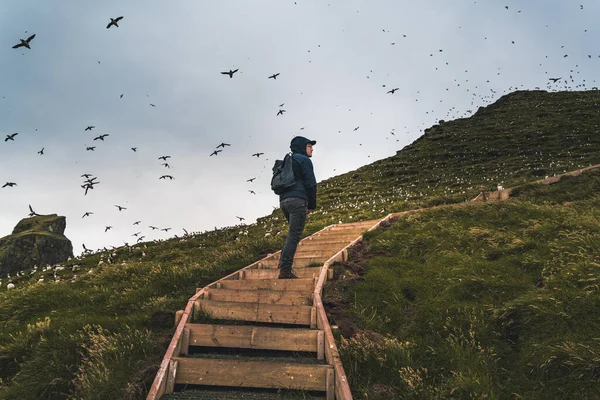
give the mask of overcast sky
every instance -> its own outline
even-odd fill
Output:
[[[184,0],[80,1],[0,0],[0,185],[12,181],[18,185],[0,189],[0,237],[10,234],[18,221],[27,216],[29,203],[37,213],[67,216],[67,237],[73,242],[75,255],[82,251],[82,243],[93,249],[136,242],[132,234],[141,231],[147,240],[214,228],[237,224],[239,215],[249,223],[271,212],[279,203],[269,186],[271,165],[288,151],[291,138],[299,134],[318,141],[312,157],[318,182],[393,154],[417,138],[437,120],[462,117],[516,89],[583,90],[598,86],[600,66],[600,1],[581,0],[475,1],[471,0],[375,1],[328,0],[216,1]],[[84,197],[83,173],[93,174],[100,183]],[[30,49],[11,47],[35,33]],[[216,156],[209,156],[221,141],[232,144]],[[124,16],[117,27],[105,28],[111,17]],[[168,232],[149,230],[148,225],[173,229]],[[240,68],[232,78],[219,72]],[[168,169],[158,157],[169,154]],[[13,141],[3,141],[6,135],[18,132]],[[555,84],[549,84],[549,77],[563,77]],[[100,134],[110,134],[102,141],[93,139]],[[174,180],[158,179],[168,173]],[[128,208],[119,212],[115,204]],[[251,154],[265,152],[259,159]],[[267,77],[280,72],[276,80]]]

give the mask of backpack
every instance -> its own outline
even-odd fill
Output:
[[[293,186],[296,182],[295,173],[294,175],[293,166],[292,153],[287,153],[283,160],[276,160],[272,169],[273,173],[271,184],[271,188],[275,193],[279,195],[285,192],[289,187]]]

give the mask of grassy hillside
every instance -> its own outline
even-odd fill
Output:
[[[344,363],[356,394],[369,394],[368,398],[409,398],[438,399],[457,398],[595,399],[600,382],[600,273],[600,171],[595,170],[574,178],[567,178],[552,186],[528,185],[517,190],[515,199],[500,203],[479,203],[468,207],[452,206],[412,214],[400,219],[387,229],[367,233],[364,245],[351,252],[349,262],[335,266],[338,278],[325,292],[331,315],[340,328],[339,340]]]
[[[598,199],[582,188],[580,197],[560,201],[559,208],[549,205],[568,193],[559,194],[562,183],[549,189],[524,188],[514,202],[413,216],[370,238],[362,284],[335,289],[340,300],[339,315],[356,321],[341,344],[355,391],[369,391],[375,383],[384,399],[387,393],[410,393],[416,397],[443,396],[449,393],[487,393],[494,398],[513,391],[523,396],[542,393],[535,381],[563,379],[555,376],[564,366],[552,364],[542,370],[527,366],[548,355],[550,347],[538,347],[547,341],[558,350],[563,332],[552,325],[544,330],[556,334],[554,342],[527,329],[530,320],[541,317],[529,303],[548,313],[559,307],[553,303],[536,303],[530,284],[544,276],[544,290],[551,290],[551,282],[569,287],[575,283],[551,268],[555,259],[579,269],[569,255],[584,257],[593,240],[577,233],[597,230]],[[172,331],[173,312],[183,307],[193,291],[281,247],[286,228],[279,210],[252,225],[233,227],[163,242],[150,242],[94,254],[65,263],[65,269],[24,271],[25,276],[13,279],[17,288],[7,291],[5,278],[0,288],[0,399],[50,399],[75,398],[98,399],[141,399],[150,385]],[[600,138],[597,134],[600,121],[600,91],[563,93],[515,92],[466,119],[441,123],[395,156],[320,183],[318,211],[311,214],[305,235],[333,222],[362,220],[421,206],[457,203],[476,196],[480,186],[492,188],[500,181],[504,187],[600,162]],[[388,375],[377,375],[381,342],[377,340],[388,333],[392,348],[383,369]],[[575,354],[593,361],[591,342],[572,336]],[[583,300],[567,313],[579,327],[582,313],[590,310]],[[371,299],[365,294],[386,276],[398,286],[387,286]],[[418,278],[422,266],[434,262],[428,275],[437,284],[426,287]],[[362,334],[370,339],[363,356],[352,355]],[[582,363],[578,373],[598,374],[597,365]],[[511,360],[519,364],[521,374],[503,371]],[[444,281],[455,302],[445,303],[450,297],[426,295],[444,292]],[[440,304],[449,306],[448,314],[440,313]],[[524,345],[534,353],[522,357]],[[418,310],[403,302],[419,302]],[[462,328],[473,326],[474,337]],[[431,343],[447,345],[429,350]],[[377,276],[376,264],[386,271]],[[521,225],[520,220],[530,220],[531,226]],[[469,224],[481,220],[474,231]],[[408,270],[416,271],[412,277],[403,274]],[[560,253],[561,245],[571,252]],[[414,281],[414,288],[403,280]]]

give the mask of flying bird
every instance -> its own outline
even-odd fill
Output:
[[[168,158],[171,158],[171,156],[168,155],[162,156],[157,159],[167,161]]]
[[[256,192],[252,190],[250,190],[248,191],[252,194],[256,194]]]
[[[87,195],[88,190],[90,189],[94,189],[93,183],[89,183],[85,185],[80,186],[85,189],[85,191],[84,195]],[[95,182],[98,183],[100,182]]]
[[[94,126],[87,126],[85,129],[85,131],[90,131],[96,127]]]
[[[553,81],[555,83],[563,78],[561,77],[557,78],[549,78],[549,80]]]
[[[95,147],[96,146],[92,146],[90,147],[86,147],[86,150],[89,151],[94,151]]]
[[[104,141],[104,138],[110,135],[108,134],[104,134],[100,135],[96,137],[93,139],[94,141],[99,139],[100,140]]]
[[[281,73],[278,73],[274,74],[268,77],[269,79],[273,79],[276,80],[277,76],[281,75],[279,74]]]
[[[283,109],[280,109],[277,114],[277,116],[281,115],[285,112],[287,111]]]
[[[170,165],[167,163],[162,163],[160,164],[170,169]]]
[[[30,209],[29,217],[35,216],[39,216],[39,214],[37,214],[32,208],[30,204],[29,206],[29,211]]]
[[[12,134],[7,134],[5,140],[5,142],[9,140],[15,141],[14,140],[14,138],[17,134],[18,136],[18,133],[14,133]]]
[[[86,174],[88,173],[81,175],[81,177],[89,178],[93,175],[89,174]]]
[[[396,93],[394,92],[400,89],[399,88],[395,88],[390,90],[386,93],[389,94],[391,93],[392,94]]]
[[[214,156],[218,155],[219,152],[222,152],[222,150],[215,150],[209,155],[211,156],[216,155]]]
[[[151,103],[150,105],[151,107],[155,107],[157,106]]]
[[[106,226],[105,228],[105,232],[106,232],[111,229],[112,229],[112,226]]]
[[[133,147],[130,149],[134,152],[138,151],[137,150],[137,147]]]
[[[136,242],[137,243],[138,243],[144,239],[145,237],[146,236],[142,236],[138,238]]]
[[[94,213],[92,212],[85,212],[82,217],[83,218],[87,216],[89,216]]]
[[[169,178],[171,180],[175,179],[170,175],[164,175],[162,176],[158,179],[162,179]]]
[[[127,208],[117,205],[114,206],[116,207],[120,210],[118,211],[126,210]]]
[[[3,188],[8,186],[11,187],[16,186],[17,184],[13,182],[7,182],[1,187]]]
[[[132,224],[134,225],[138,225],[142,222],[140,221],[136,221]]]
[[[237,72],[240,69],[235,69],[237,70],[231,70],[228,72],[221,72],[221,74],[228,75],[231,77],[229,78],[233,78],[233,74]]]
[[[256,156],[257,158],[261,157],[259,156],[265,154],[261,152],[260,153],[256,153],[252,154],[252,156]]]
[[[359,127],[358,125],[355,129],[354,127],[354,131],[356,131],[360,128]]]
[[[166,231],[164,232],[169,232],[167,231],[173,228],[163,228],[160,230]]]
[[[241,221],[245,220],[245,218],[243,217],[236,216],[236,218],[237,218]]]
[[[153,229],[151,230],[156,230],[160,228],[153,226],[149,226],[149,228]]]
[[[119,16],[121,17],[114,18],[110,18],[111,21],[110,22],[107,26],[106,29],[108,29],[112,26],[115,25],[113,26],[119,27],[118,24],[119,21],[123,19],[123,16]]]
[[[20,39],[20,43],[11,47],[14,49],[16,49],[22,47],[26,47],[27,49],[31,49],[30,45],[29,44],[35,37],[36,35],[34,34],[25,40],[24,39]]]
[[[222,142],[222,143],[217,146],[216,148],[222,147],[225,148],[225,146],[231,146],[230,144]]]
[[[252,182],[257,178],[251,178],[252,179],[249,179],[245,182]]]
[[[43,155],[44,153],[44,148],[41,149],[41,150],[37,152],[38,154]]]

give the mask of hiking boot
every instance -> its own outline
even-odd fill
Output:
[[[278,279],[298,279],[298,277],[291,269],[289,270],[280,270],[279,274]]]

